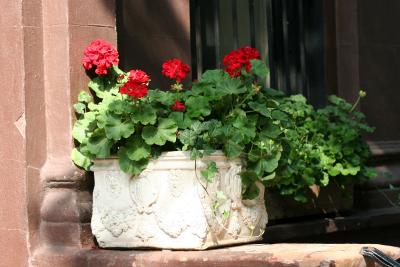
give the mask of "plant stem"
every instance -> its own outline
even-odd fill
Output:
[[[357,100],[356,101],[353,105],[349,112],[350,113],[352,113],[355,109],[359,103],[361,98],[361,96],[358,96]]]

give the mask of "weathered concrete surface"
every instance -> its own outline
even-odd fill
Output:
[[[261,245],[254,244],[234,247],[201,251],[171,251],[167,250],[159,251],[148,251],[144,250],[128,251],[106,250],[97,249],[76,251],[74,250],[53,251],[53,253],[47,252],[45,256],[38,256],[35,262],[41,266],[65,266],[66,262],[71,267],[99,266],[138,267],[196,267],[200,266],[217,267],[278,267],[282,266],[289,267],[293,266],[306,267],[328,266],[343,267],[379,266],[364,258],[359,252],[362,246],[372,246],[378,248],[391,257],[395,259],[400,258],[400,248],[380,245],[352,244],[283,244]]]

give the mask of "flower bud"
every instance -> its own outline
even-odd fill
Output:
[[[366,96],[366,92],[362,90],[360,90],[359,93],[359,97],[362,98]]]
[[[180,92],[181,91],[183,90],[183,84],[182,84],[178,82],[172,85],[171,86],[171,90]]]
[[[252,85],[252,89],[257,93],[261,90],[261,86],[257,84],[253,83]]]

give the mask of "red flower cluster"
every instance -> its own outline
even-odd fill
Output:
[[[121,94],[126,94],[133,97],[137,99],[141,98],[147,95],[148,87],[148,82],[150,81],[150,77],[144,71],[140,70],[131,70],[129,73],[128,83],[127,81],[119,90]]]
[[[246,72],[250,72],[251,66],[250,60],[255,59],[260,59],[260,55],[257,49],[249,47],[244,47],[237,50],[232,51],[226,55],[223,59],[223,64],[225,67],[225,71],[232,77],[236,77],[240,76],[242,68],[245,68]]]
[[[186,107],[185,106],[183,103],[177,100],[176,100],[174,105],[171,106],[171,109],[174,111],[184,111]]]
[[[181,61],[181,60],[174,58],[167,61],[162,64],[162,74],[166,77],[171,79],[175,79],[178,81],[176,82],[181,82],[190,71],[190,67]]]
[[[107,69],[113,65],[117,65],[119,61],[119,55],[116,49],[110,44],[102,40],[98,39],[93,41],[90,45],[85,48],[84,53],[84,57],[82,58],[82,62],[85,69],[89,70],[95,65],[97,69],[95,70],[96,74],[100,75],[107,74]]]

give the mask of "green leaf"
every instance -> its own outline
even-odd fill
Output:
[[[297,193],[294,198],[295,200],[302,203],[306,203],[307,201],[307,199],[305,195],[303,194]]]
[[[320,164],[324,166],[328,166],[332,165],[335,161],[335,159],[327,156],[325,153],[321,152],[320,151],[319,157],[320,155]]]
[[[254,74],[258,76],[262,79],[266,79],[266,77],[268,73],[268,69],[266,65],[263,61],[256,59],[254,59],[250,61],[251,63],[251,70]]]
[[[246,89],[243,85],[240,79],[234,79],[236,78],[232,79],[227,79],[217,84],[217,86],[216,90],[223,92],[228,95],[244,93],[246,90]]]
[[[339,97],[334,95],[331,95],[328,97],[328,101],[334,105],[341,108],[343,110],[349,111],[352,107],[352,105],[348,103],[348,102],[343,99]]]
[[[137,161],[148,158],[151,156],[151,147],[145,143],[141,137],[139,136],[133,136],[127,140],[126,146],[126,153],[130,160]]]
[[[222,128],[222,124],[220,121],[216,120],[209,120],[211,121],[204,122],[203,125],[205,125],[206,130],[210,138],[219,138],[222,134],[223,132],[221,128]]]
[[[226,210],[224,210],[222,214],[224,220],[227,220],[230,215],[230,212]]]
[[[186,104],[186,108],[188,116],[192,118],[196,118],[202,116],[208,116],[211,112],[210,105],[206,97],[202,96],[192,96],[187,99]]]
[[[147,160],[149,159],[143,159],[138,161],[134,161],[129,158],[127,149],[123,147],[118,151],[119,165],[122,171],[135,175],[139,175],[147,166],[149,161]]]
[[[266,88],[265,91],[267,95],[275,97],[280,97],[285,95],[284,92],[274,89],[270,88]]]
[[[87,92],[85,91],[81,91],[78,96],[78,101],[84,103],[88,103],[93,101],[93,99],[91,95]]]
[[[195,134],[199,134],[204,130],[203,125],[200,121],[195,121],[190,127],[191,131],[192,129]]]
[[[135,126],[132,121],[128,120],[124,120],[120,117],[116,115],[112,114],[106,114],[105,119],[105,124],[104,128],[107,138],[112,139],[117,141],[121,139],[123,136],[123,138],[127,138],[133,134],[135,130]]]
[[[201,82],[206,83],[216,83],[223,80],[228,79],[230,78],[228,74],[224,71],[220,69],[216,69],[214,70],[208,70],[203,73],[201,77]]]
[[[307,186],[308,185],[314,185],[316,183],[316,179],[314,177],[313,169],[308,167],[304,169],[301,175],[301,177]]]
[[[247,187],[245,189],[243,193],[243,199],[254,199],[259,195],[260,191],[258,187],[254,182],[253,184],[251,184]]]
[[[148,93],[147,97],[149,98],[150,102],[156,101],[163,104],[169,107],[169,106],[173,105],[176,99],[176,98],[175,94],[174,94],[169,91],[165,92],[166,91],[161,91],[157,89],[153,90],[149,90]]]
[[[188,130],[188,129],[181,132],[180,133],[178,138],[182,143],[183,144],[187,146],[193,146],[195,143],[196,139],[198,135],[192,130]]]
[[[329,174],[325,172],[323,172],[323,178],[324,179],[320,180],[321,185],[323,186],[327,186],[329,183]]]
[[[145,104],[144,105],[140,105],[136,107],[135,108],[133,112],[134,112],[132,116],[133,119],[135,123],[139,122],[144,125],[150,124],[152,125],[156,123],[157,117],[156,111],[151,105]]]
[[[112,68],[117,75],[120,75],[129,76],[129,72],[127,73],[126,73],[119,68],[118,65],[112,65]]]
[[[271,112],[267,107],[265,103],[264,104],[256,102],[249,102],[248,104],[250,108],[257,112],[266,117],[271,118]]]
[[[253,183],[258,180],[258,176],[257,175],[254,171],[246,170],[247,171],[242,171],[240,174],[242,182],[244,185],[248,185],[252,183]]]
[[[334,176],[341,174],[345,176],[350,175],[357,175],[357,174],[360,170],[360,166],[353,166],[349,165],[343,166],[343,164],[339,163],[338,163],[328,170],[329,175]]]
[[[257,174],[253,171],[245,171],[240,174],[242,182],[243,188],[243,198],[246,199],[252,199],[256,198],[259,194],[259,189],[256,184],[255,184],[258,179],[258,178]]]
[[[234,118],[232,122],[232,125],[236,128],[240,129],[245,127],[247,123],[248,119],[247,120],[246,114],[243,110],[239,109],[236,109],[234,112]]]
[[[93,134],[88,140],[87,148],[89,152],[99,158],[105,158],[109,156],[110,154],[110,150],[113,144],[113,142],[107,138],[103,130],[97,129]]]
[[[260,139],[268,139],[266,138],[276,139],[282,132],[279,126],[270,122],[266,124],[263,129],[259,134]]]
[[[288,115],[285,113],[279,110],[274,110],[271,115],[273,119],[281,121],[288,121],[289,119]]]
[[[86,105],[82,103],[77,103],[73,105],[74,109],[75,109],[76,113],[80,114],[84,114],[85,113]]]
[[[276,175],[276,172],[274,172],[266,176],[261,178],[262,181],[267,182],[265,181],[270,181],[274,179],[275,179]]]
[[[89,105],[88,106],[89,110],[94,111],[98,111],[99,109],[99,105],[92,102],[91,102],[87,104]]]
[[[291,95],[290,98],[290,99],[296,102],[300,102],[301,103],[306,104],[307,100],[303,95],[299,94],[295,95]]]
[[[363,175],[368,178],[373,178],[377,176],[378,174],[375,168],[369,167],[365,167],[363,171]],[[384,177],[389,179],[393,178],[393,175],[390,173],[389,172],[387,177],[384,176]]]
[[[91,159],[88,157],[84,155],[76,148],[75,148],[72,150],[71,157],[73,161],[76,165],[81,167],[85,169],[85,170],[89,170],[89,168],[91,164]]]
[[[215,151],[216,153],[216,149],[208,144],[204,144],[203,147],[203,155],[206,156],[212,155]]]
[[[225,154],[228,158],[235,158],[240,156],[242,152],[243,148],[244,147],[238,144],[238,143],[231,139],[228,139],[223,148],[223,150]]]
[[[107,96],[107,95],[111,93],[115,93],[115,95],[118,91],[118,87],[116,83],[105,77],[98,76],[90,81],[88,85],[89,88],[93,90],[98,98],[103,98]]]
[[[329,175],[332,176],[336,176],[340,174],[342,170],[343,169],[342,164],[339,163],[337,164],[333,167],[329,169],[328,170]]]
[[[201,174],[204,179],[208,182],[212,182],[215,175],[218,171],[218,169],[215,161],[210,161],[208,162],[207,163],[207,167],[206,169],[201,171]]]
[[[357,175],[357,174],[360,170],[360,166],[346,166],[346,168],[342,170],[342,174],[345,176],[350,175]]]
[[[281,152],[277,152],[275,155],[267,159],[261,159],[257,162],[255,167],[255,171],[258,176],[262,176],[265,173],[270,173],[274,171],[278,166],[278,163],[281,157]]]
[[[108,104],[108,110],[113,113],[118,114],[125,114],[133,112],[132,102],[130,101],[122,100],[118,99]]]
[[[194,160],[199,159],[203,157],[203,155],[202,151],[197,150],[199,149],[193,148],[190,152],[190,160]]]
[[[75,122],[75,123],[72,130],[72,134],[73,138],[77,140],[80,143],[86,143],[88,138],[88,133],[94,130],[96,126],[96,114],[93,112],[88,112],[86,113],[85,113],[83,118]]]
[[[84,120],[77,120],[74,125],[72,130],[72,134],[73,138],[77,140],[80,143],[82,143],[86,141],[87,140],[86,131],[87,128],[86,127],[87,125],[82,121]]]
[[[193,124],[194,121],[185,113],[181,112],[171,112],[171,113],[168,118],[174,120],[178,126],[179,129],[185,129],[189,127]]]
[[[145,126],[143,129],[142,133],[142,137],[145,141],[147,144],[152,145],[154,144],[162,146],[163,145],[168,141],[173,142],[173,144],[176,140],[176,133],[178,129],[178,128],[174,120],[161,118],[158,121],[158,123],[157,127],[153,126]]]

